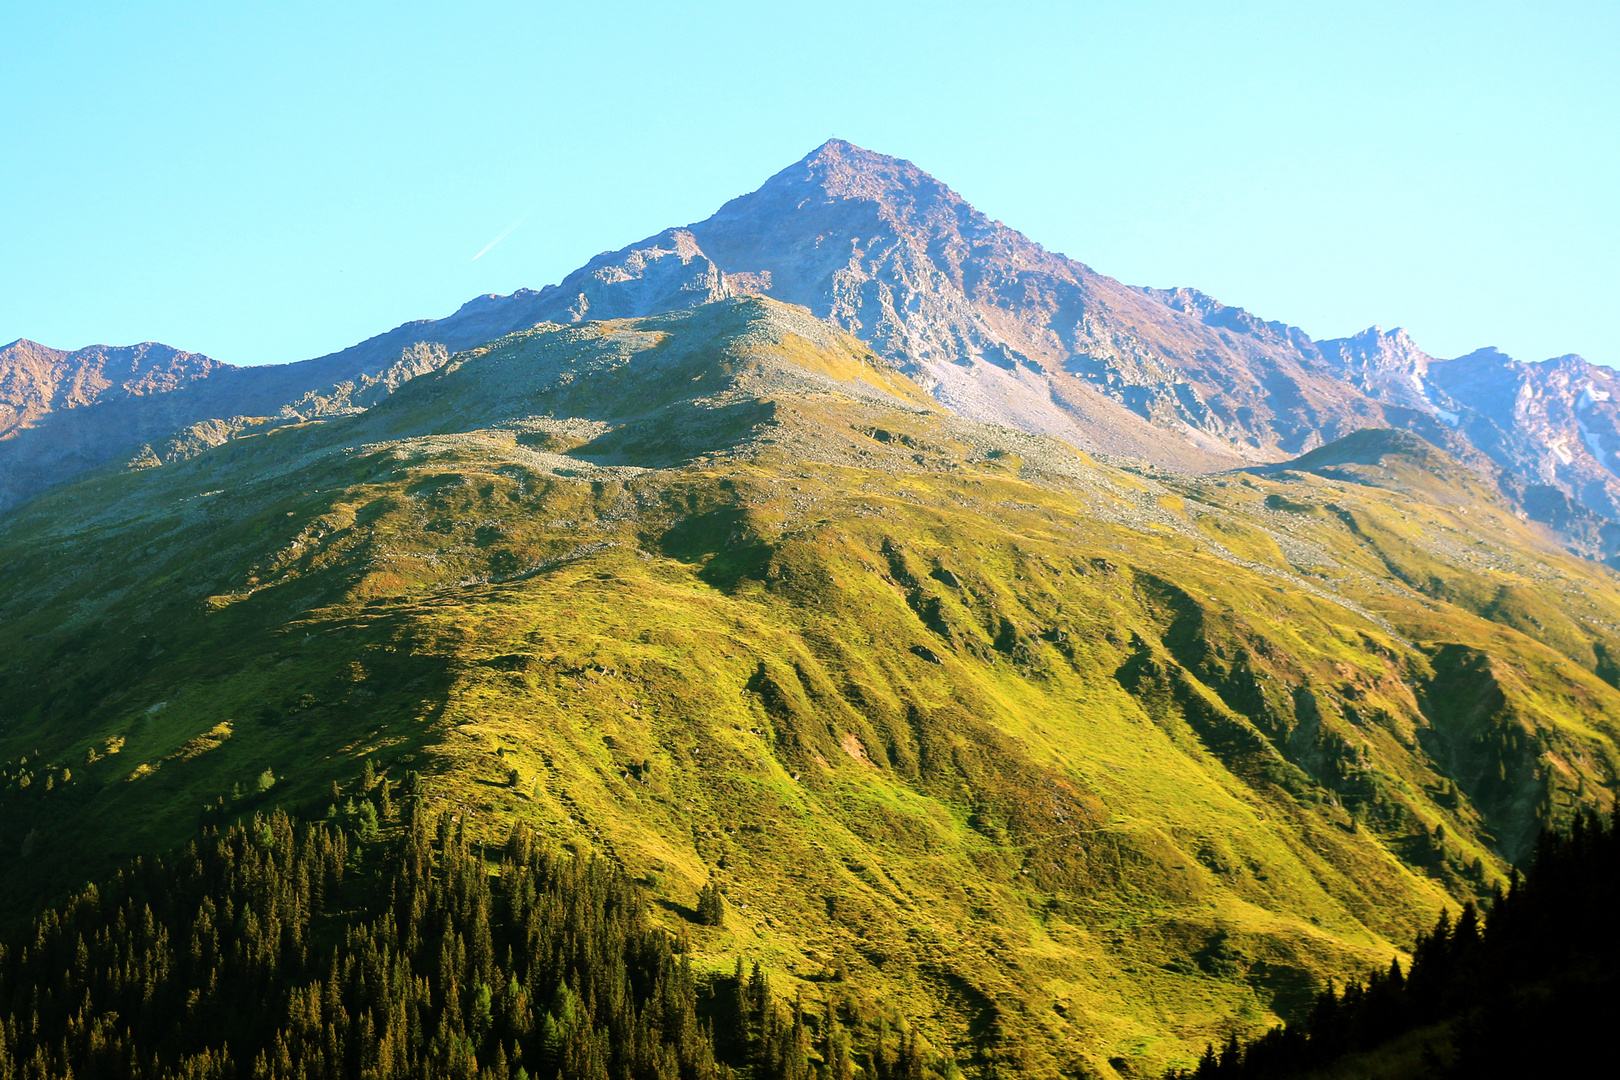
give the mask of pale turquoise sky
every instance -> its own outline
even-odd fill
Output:
[[[706,215],[833,135],[916,162],[987,212],[1039,241],[1132,284],[1192,286],[1323,337],[1403,324],[1430,353],[1449,357],[1491,343],[1527,360],[1568,352],[1619,365],[1620,3],[991,3],[637,4],[43,3],[9,0],[0,9],[0,342],[23,336],[61,347],[157,340],[242,364],[325,354],[411,318],[443,316],[473,295],[547,285],[594,254]],[[476,262],[471,257],[521,217],[521,223]]]

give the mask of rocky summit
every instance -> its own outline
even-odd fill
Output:
[[[1322,343],[1191,291],[1128,288],[990,221],[914,166],[833,141],[704,221],[598,257],[556,286],[492,298],[303,364],[243,370],[157,346],[58,353],[22,341],[5,350],[7,508],[0,522],[0,927],[29,945],[0,955],[0,979],[62,954],[64,1000],[15,993],[0,1038],[79,1061],[52,1024],[202,1075],[296,1075],[298,1054],[342,1056],[335,1031],[400,1056],[367,1060],[373,1074],[518,1075],[518,1061],[584,1076],[589,1053],[654,1055],[624,1075],[802,1076],[986,1075],[1141,1077],[1194,1065],[1204,1046],[1309,1014],[1324,988],[1407,959],[1416,934],[1506,885],[1543,830],[1612,806],[1620,765],[1620,579],[1599,559],[1611,546],[1612,380],[1575,357],[1524,365],[1490,351],[1439,361],[1395,330]],[[241,969],[266,1004],[255,1019],[230,1013],[216,973]],[[112,946],[106,924],[134,942],[105,978],[73,965]],[[220,1021],[135,1030],[148,1012]],[[625,1002],[665,994],[660,1028]],[[600,986],[604,941],[630,966]],[[592,1016],[625,1036],[591,1051]]]

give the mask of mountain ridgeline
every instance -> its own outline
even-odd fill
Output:
[[[750,294],[801,305],[862,339],[960,416],[1062,438],[1083,449],[1198,472],[1287,459],[1364,428],[1403,428],[1446,448],[1503,493],[1518,510],[1554,529],[1574,551],[1603,559],[1620,549],[1620,405],[1612,372],[1572,355],[1528,365],[1488,348],[1449,361],[1430,357],[1399,329],[1323,341],[1192,290],[1126,287],[992,220],[915,165],[834,139],[707,218],[598,256],[554,286],[474,299],[446,319],[413,321],[326,358],[247,370],[153,345],[62,353],[22,340],[0,351],[0,506],[10,505],[95,467],[160,465],[247,431],[363,406],[454,353],[536,324],[642,317]]]
[[[1195,1065],[1203,1044],[1301,1017],[1326,986],[1382,969],[1444,910],[1487,899],[1546,829],[1610,806],[1620,763],[1620,590],[1609,568],[1571,554],[1466,462],[1401,430],[1359,433],[1288,463],[1197,476],[1091,455],[1067,441],[956,414],[886,352],[805,310],[763,296],[733,296],[648,317],[534,325],[443,359],[369,403],[256,426],[159,467],[102,470],[10,509],[0,533],[0,919],[13,926],[141,856],[249,842],[277,806],[322,820],[329,805],[358,839],[403,828],[349,787],[360,768],[421,776],[410,797],[466,833],[460,873],[496,894],[515,887],[496,853],[521,825],[537,847],[639,884],[645,933],[685,951],[628,957],[625,1024],[642,1025],[652,978],[671,988],[645,1052],[675,1069],[762,1068],[719,1034],[736,1028],[703,1002],[746,955],[778,1002],[803,1001],[804,1038],[822,1038],[822,998],[884,1003],[851,1023],[849,1069],[882,1076],[892,1060],[993,1074],[1139,1076]],[[384,971],[431,983],[404,1007],[415,1061],[505,1063],[535,1073],[536,1036],[472,1023],[483,991],[502,1009],[514,974],[536,1020],[559,1001],[550,968],[525,967],[517,941],[449,994],[435,954],[355,937],[334,981],[326,956],[342,935],[312,913],[289,983],[340,996],[350,1024],[393,1025],[351,967],[376,943]],[[56,1003],[58,1019],[173,1065],[208,1049],[154,1027],[117,1037],[130,1004]],[[232,1039],[234,1060],[277,1070],[280,1013]]]

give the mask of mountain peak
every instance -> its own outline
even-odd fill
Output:
[[[910,162],[864,148],[843,139],[835,137],[829,139],[813,150],[797,163],[812,170],[822,170],[838,168],[857,170],[881,169],[887,166],[899,165],[914,168]]]
[[[1379,324],[1374,324],[1344,339],[1324,339],[1324,344],[1331,340],[1340,340],[1364,348],[1374,348],[1391,346],[1416,348],[1415,342],[1403,327],[1388,329]]]
[[[813,150],[801,160],[808,163],[819,159],[840,158],[852,155],[868,155],[874,153],[836,136],[829,139]]]
[[[1563,370],[1573,372],[1584,372],[1594,366],[1582,356],[1576,353],[1568,353],[1536,362],[1532,366],[1543,369],[1552,370]]]
[[[947,198],[956,202],[962,201],[949,188],[909,161],[862,148],[843,139],[832,137],[795,164],[773,176],[760,190],[766,192],[777,186],[807,184],[822,189],[829,198],[865,200],[887,203],[900,193]]]
[[[1453,362],[1509,366],[1519,363],[1514,358],[1493,346],[1487,346],[1475,350],[1467,354],[1455,358]]]

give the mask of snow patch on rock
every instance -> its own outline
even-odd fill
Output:
[[[1585,423],[1577,419],[1576,423],[1581,435],[1593,457],[1606,468],[1612,468],[1609,461],[1607,452],[1603,449],[1600,435],[1588,428]]]

